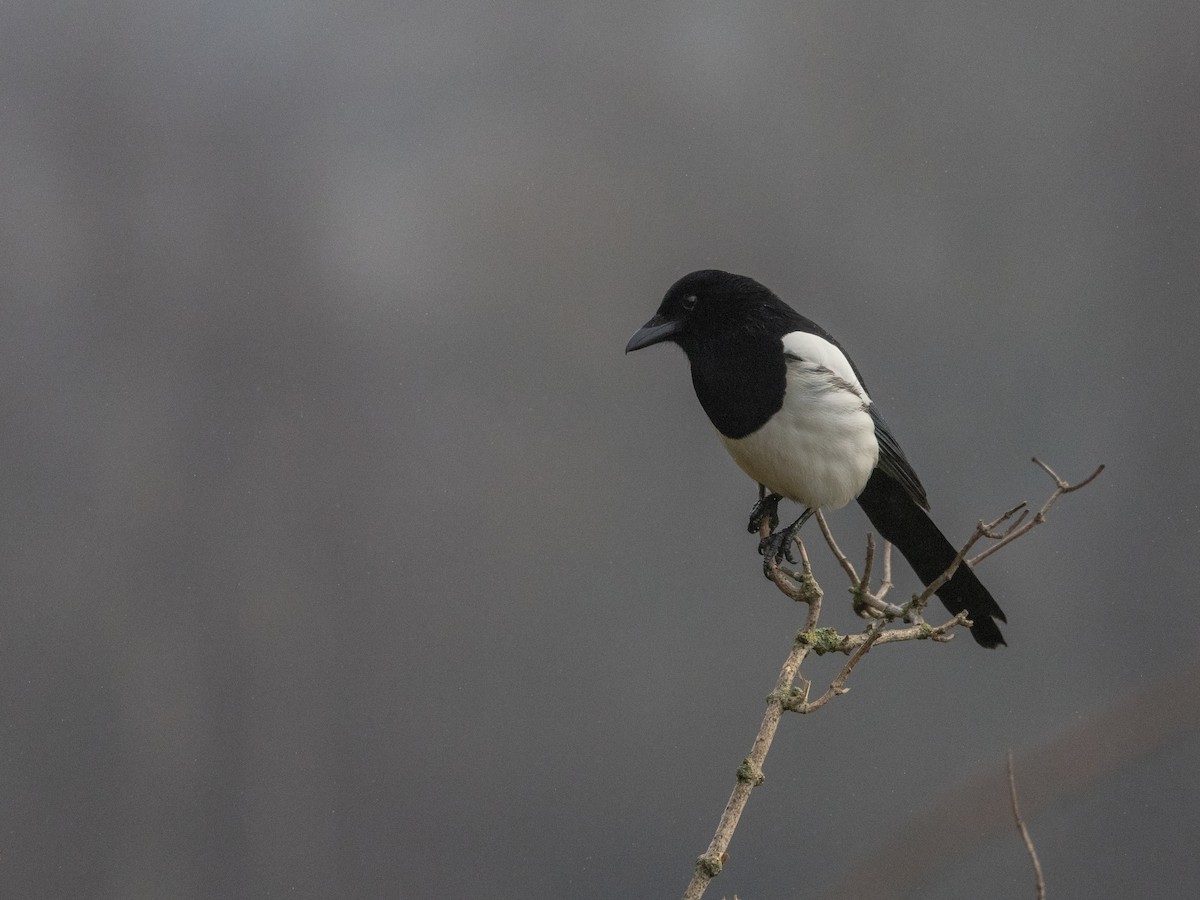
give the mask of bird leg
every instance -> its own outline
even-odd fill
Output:
[[[792,547],[795,535],[816,510],[807,507],[800,517],[784,529],[772,533],[760,541],[759,552],[764,558],[763,568],[765,577],[771,579],[771,569],[782,563],[785,558],[790,562],[794,563],[798,562]]]
[[[781,494],[772,492],[761,498],[756,502],[751,512],[748,527],[750,533],[757,533],[764,521],[769,522],[769,529],[772,533],[779,525],[778,504],[783,498]]]

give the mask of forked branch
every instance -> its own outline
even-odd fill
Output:
[[[1032,461],[1046,472],[1056,482],[1056,488],[1036,514],[1020,528],[1011,529],[1008,533],[999,537],[998,542],[968,561],[968,565],[974,566],[984,559],[1026,534],[1034,528],[1044,523],[1050,509],[1061,496],[1078,490],[1088,485],[1104,471],[1105,465],[1101,464],[1086,478],[1074,484],[1068,483],[1055,473],[1051,468],[1034,456]],[[987,537],[995,537],[990,533]]]

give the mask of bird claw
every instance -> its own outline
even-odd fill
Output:
[[[764,558],[763,565],[764,574],[768,579],[772,579],[772,571],[786,560],[794,565],[800,561],[794,550],[794,537],[798,528],[794,524],[779,531],[775,531],[760,541],[759,552]]]
[[[748,525],[748,533],[755,533],[759,531],[764,521],[769,522],[769,530],[773,533],[779,524],[778,505],[783,498],[781,494],[772,492],[757,501],[752,509]]]

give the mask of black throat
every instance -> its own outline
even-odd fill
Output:
[[[727,438],[739,439],[755,432],[782,408],[787,382],[787,364],[779,338],[762,332],[751,334],[744,333],[684,348],[688,355],[694,388],[701,405],[717,430]]]

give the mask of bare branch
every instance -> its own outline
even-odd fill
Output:
[[[817,510],[815,516],[822,534],[835,557],[854,585],[859,583],[859,578],[853,566],[836,542],[821,510]]]
[[[869,593],[871,580],[873,572],[873,567],[875,551],[874,535],[868,531],[867,536],[863,575],[857,586],[858,590],[864,593]]]
[[[1029,832],[1019,810],[1012,751],[1007,753],[1007,764],[1008,780],[1012,812],[1016,826],[1024,842],[1034,870],[1036,896],[1038,900],[1045,900],[1045,884],[1043,874],[1036,850]]]
[[[900,608],[884,601],[883,597],[892,586],[891,575],[891,545],[888,541],[884,543],[884,580],[879,591],[873,593],[870,589],[875,553],[874,535],[867,533],[867,547],[864,565],[864,572],[861,578],[836,541],[822,512],[818,510],[816,516],[821,532],[832,552],[849,579],[853,598],[853,609],[861,618],[893,620],[902,616]]]
[[[875,553],[874,535],[868,531],[863,577],[859,580],[851,579],[852,609],[860,618],[875,619],[882,619],[889,622],[903,617],[903,609],[885,601],[882,597],[891,586],[890,556],[891,544],[885,541],[885,578],[880,590],[873,593],[870,589]]]
[[[874,643],[879,645],[912,640],[932,640],[936,642],[946,642],[953,639],[952,629],[960,626],[969,627],[973,624],[965,612],[961,612],[954,617],[941,625],[933,626],[926,623],[922,623],[904,628],[885,629]],[[867,638],[865,634],[846,636],[846,648],[840,652],[849,652]]]
[[[1101,464],[1086,478],[1074,484],[1068,483],[1055,473],[1051,468],[1036,457],[1031,460],[1046,472],[1055,482],[1056,488],[1037,513],[1019,529],[1014,527],[998,542],[968,561],[968,565],[974,566],[994,553],[1026,534],[1034,528],[1045,522],[1050,509],[1061,496],[1078,490],[1088,485],[1104,471],[1105,465]]]
[[[905,607],[911,606],[917,613],[928,604],[930,598],[952,577],[972,547],[984,536],[995,533],[996,528],[1028,505],[1023,502],[1003,513],[992,522],[986,523],[979,521],[975,530],[958,552],[948,567],[939,577],[929,584],[921,594],[913,598]]]
[[[1072,486],[1058,477],[1048,466],[1034,459],[1056,482],[1056,490],[1029,522],[1026,502],[1017,505],[987,524],[981,521],[947,569],[920,594],[901,607],[883,600],[892,586],[891,543],[883,543],[883,580],[877,593],[870,590],[876,551],[874,537],[868,534],[862,578],[839,547],[820,509],[815,512],[818,525],[835,558],[850,580],[855,612],[873,621],[864,632],[845,636],[830,628],[818,628],[823,592],[813,576],[810,558],[802,541],[796,539],[802,565],[799,571],[772,562],[767,571],[779,590],[791,599],[808,604],[805,625],[792,644],[778,678],[750,752],[737,769],[736,782],[709,847],[697,860],[683,900],[698,900],[728,859],[728,847],[752,789],[764,781],[762,767],[784,711],[806,714],[815,711],[848,691],[846,683],[856,666],[876,645],[915,640],[950,641],[954,629],[973,625],[964,611],[941,625],[932,626],[921,620],[921,613],[934,593],[949,580],[977,541],[985,537],[998,542],[966,564],[972,565],[1044,522],[1046,514],[1058,497],[1087,485],[1105,468],[1101,466],[1086,479]],[[817,654],[842,653],[850,657],[822,695],[812,702],[809,698],[811,683],[799,670],[811,650]],[[1010,757],[1010,781],[1014,814],[1022,830],[1041,885],[1040,868],[1017,809]],[[770,534],[770,522],[762,522],[759,535],[764,538]],[[907,627],[887,627],[901,618],[912,624]],[[1017,518],[1002,530],[997,530],[1020,512]],[[766,490],[760,484],[760,501]]]
[[[892,550],[892,545],[889,541],[884,543],[884,575],[879,590],[875,593],[875,597],[882,601],[887,593],[893,585],[891,568]]]
[[[847,693],[849,689],[845,687],[845,683],[854,668],[884,633],[885,622],[878,621],[870,627],[864,639],[822,696],[810,704],[807,699],[807,690],[804,691],[804,696],[791,701],[785,701],[783,705],[787,710],[803,714],[811,713],[823,706],[832,698]]]
[[[1015,522],[1011,523],[1005,531],[997,531],[989,527],[984,526],[984,536],[994,540],[1000,540],[1006,537],[1016,529],[1027,517],[1029,512],[1025,501],[1013,510],[1020,509],[1020,514]]]
[[[811,648],[808,644],[795,640],[777,679],[775,689],[769,697],[763,719],[749,754],[738,768],[736,782],[709,847],[695,863],[692,878],[683,896],[685,900],[699,900],[708,884],[720,871],[728,857],[727,849],[752,790],[764,780],[762,768],[784,710],[783,698],[790,695],[801,664]],[[811,596],[805,627],[806,632],[816,628],[821,606],[820,599],[821,591],[813,576],[807,555],[802,553],[801,588]]]

